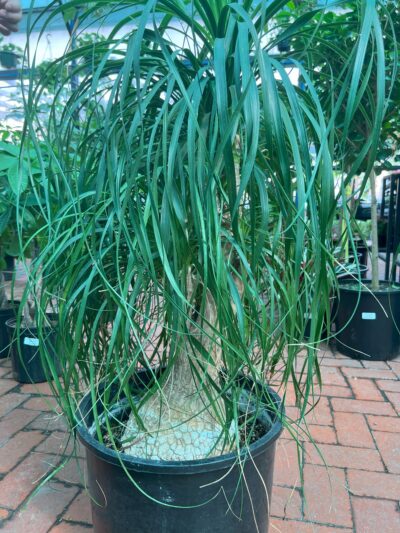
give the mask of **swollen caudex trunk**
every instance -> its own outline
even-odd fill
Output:
[[[192,372],[188,354],[184,353],[183,347],[164,386],[139,411],[145,430],[141,430],[133,413],[127,423],[123,438],[127,443],[124,452],[130,455],[147,459],[171,461],[176,460],[196,460],[211,456],[219,455],[232,449],[232,443],[227,443],[222,425],[215,418],[204,390],[207,385],[198,383]],[[194,335],[203,334],[202,345],[211,352],[214,365],[209,365],[207,372],[216,376],[217,369],[220,365],[220,349],[208,338],[213,336],[209,328],[204,326],[204,334],[195,328],[189,328]],[[208,295],[205,313],[206,322],[216,324],[215,304]],[[188,295],[193,295],[193,282],[190,271],[188,277]],[[224,419],[223,403],[216,401],[219,411]],[[229,441],[234,439],[231,431]]]

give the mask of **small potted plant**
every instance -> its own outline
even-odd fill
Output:
[[[16,227],[15,192],[12,188],[8,176],[9,170],[18,158],[19,150],[11,143],[3,140],[6,136],[4,131],[0,133],[1,140],[0,141],[0,358],[7,357],[9,353],[10,343],[6,327],[7,320],[15,317],[17,312],[19,303],[12,298],[7,293],[5,282],[10,280],[12,273],[9,268],[10,263],[8,258],[19,256],[18,236]]]
[[[357,259],[347,280],[341,279],[338,285],[338,298],[334,307],[337,346],[341,352],[352,357],[373,360],[386,360],[396,356],[400,349],[400,289],[394,280],[384,281],[379,278],[378,263],[378,224],[376,190],[376,169],[390,165],[390,160],[400,150],[398,145],[400,92],[398,55],[400,28],[400,14],[398,2],[390,0],[381,6],[376,6],[382,17],[389,16],[383,27],[385,33],[386,49],[375,47],[372,41],[364,48],[364,57],[374,66],[370,75],[364,78],[364,89],[359,93],[360,105],[356,112],[349,114],[346,100],[341,107],[336,125],[336,135],[339,140],[335,157],[338,166],[343,169],[343,178],[337,195],[342,198],[342,232],[348,252],[357,258],[357,238],[354,234],[359,200],[355,201],[354,194],[361,198],[365,189],[371,195],[370,210],[371,250],[370,257],[372,278],[367,281],[360,275],[362,269]],[[317,32],[316,45],[306,58],[317,67],[311,73],[317,91],[325,105],[331,106],[331,94],[341,91],[340,79],[358,36],[351,23],[357,24],[357,15],[354,10],[330,11],[330,23]],[[296,53],[302,54],[302,41],[316,33],[317,23],[313,20],[302,36],[293,38],[292,45]],[[379,102],[379,93],[384,93],[387,99],[385,104]],[[365,3],[361,9],[369,10],[369,3]],[[355,179],[359,183],[361,175],[361,183],[355,188]],[[350,97],[355,99],[355,91]],[[382,128],[376,127],[381,122]]]
[[[32,287],[28,284],[21,302],[11,301],[7,297],[4,284],[3,270],[6,266],[6,254],[25,258],[28,269],[34,269],[40,241],[35,235],[43,222],[39,203],[30,184],[29,175],[35,181],[42,172],[32,150],[29,155],[21,154],[21,143],[22,131],[3,129],[0,133],[0,251],[0,262],[3,266],[0,271],[0,354],[4,357],[8,355],[11,347],[11,357],[14,378],[20,382],[35,382],[46,381],[46,375],[37,346],[38,341],[36,332],[37,328]],[[45,327],[49,345],[54,343],[54,330],[49,323]],[[18,310],[23,320],[17,321]],[[25,222],[21,228],[21,216]],[[16,230],[20,225],[20,233]],[[40,286],[36,285],[36,293]]]
[[[378,208],[377,210],[376,183],[377,169],[390,167],[390,160],[399,150],[398,140],[399,122],[398,106],[400,105],[400,86],[398,72],[399,65],[395,51],[399,46],[399,10],[398,3],[389,1],[385,7],[391,15],[393,26],[387,28],[386,36],[388,53],[376,53],[376,61],[381,63],[374,76],[370,76],[361,104],[361,111],[354,116],[352,126],[348,123],[344,133],[344,144],[348,150],[346,160],[349,167],[353,164],[355,158],[352,149],[355,145],[363,147],[365,153],[363,183],[359,192],[360,197],[365,188],[370,195],[370,219],[371,249],[370,253],[371,275],[370,280],[362,280],[355,283],[353,278],[339,283],[339,294],[335,317],[337,346],[341,352],[353,358],[371,360],[389,360],[397,356],[400,350],[400,286],[393,280],[384,281],[380,278],[379,271]],[[386,72],[387,78],[385,89],[388,99],[387,105],[381,107],[372,105],[374,96],[379,90],[378,75],[383,76]],[[357,202],[348,215],[348,228],[350,232],[350,242],[355,253],[357,252],[357,235],[354,231],[354,224],[359,228],[360,223],[355,220],[357,216]],[[367,150],[366,135],[371,131],[372,123],[371,117],[382,121],[382,128],[370,147],[374,153]],[[348,181],[354,179],[354,173],[350,171],[346,179]],[[367,108],[371,109],[367,117],[362,111]],[[342,53],[346,50],[343,46]]]
[[[11,43],[2,44],[0,39],[0,62],[1,66],[7,69],[15,69],[19,64],[21,60],[23,54],[23,50],[18,46]]]
[[[56,94],[49,115],[39,115],[36,106],[47,80],[32,80],[26,102],[26,132],[35,147],[45,146],[52,160],[36,190],[43,203],[46,222],[39,233],[43,243],[30,283],[42,279],[38,309],[43,314],[55,297],[59,306],[58,345],[62,350],[61,379],[51,371],[60,406],[86,448],[95,533],[174,531],[247,533],[268,530],[275,444],[285,422],[283,403],[267,384],[273,375],[283,399],[289,382],[293,383],[302,414],[308,405],[318,363],[313,343],[319,339],[329,304],[333,260],[329,251],[335,205],[329,123],[335,119],[335,107],[324,111],[310,79],[307,87],[293,87],[284,64],[270,52],[324,10],[318,9],[291,23],[273,38],[269,29],[286,2],[172,2],[162,0],[135,3],[135,10],[119,21],[104,42],[75,49],[53,64],[53,69],[68,67],[69,98],[60,106],[61,90]],[[359,88],[361,73],[350,78],[357,52],[375,33],[362,22],[372,15],[379,28],[375,5],[359,21],[361,30],[343,87],[345,99],[348,87]],[[308,357],[300,377],[295,372],[297,356],[303,345],[306,312],[311,316]],[[109,1],[112,16],[124,3]],[[68,2],[51,15],[76,7]],[[84,25],[93,8],[89,7],[81,14]],[[349,100],[350,115],[358,105]],[[39,343],[46,358],[46,344]],[[307,70],[297,65],[308,80]]]
[[[0,245],[0,358],[6,358],[9,354],[10,343],[8,333],[6,326],[6,322],[16,316],[18,309],[19,302],[16,301],[9,298],[7,294],[5,283],[5,275],[4,270],[6,270],[5,251],[4,246]]]
[[[40,279],[36,280],[35,286],[31,287],[29,277],[19,306],[19,313],[15,313],[5,321],[5,326],[7,331],[8,345],[11,349],[11,357],[13,376],[15,380],[21,383],[40,383],[51,379],[51,372],[58,373],[60,368],[59,363],[59,354],[55,352],[57,321],[57,312],[50,302],[49,307],[43,315],[39,314],[36,305],[37,298],[40,298],[41,285]],[[36,253],[29,258],[28,277],[36,267]],[[41,342],[46,344],[46,348],[48,355],[48,359],[42,358],[39,346]],[[37,245],[31,247],[37,249]]]

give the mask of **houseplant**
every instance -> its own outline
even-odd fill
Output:
[[[336,155],[337,167],[343,171],[343,179],[338,195],[343,198],[342,206],[344,246],[356,257],[357,252],[354,228],[358,205],[364,190],[368,189],[371,196],[371,280],[365,281],[358,276],[339,283],[339,298],[334,308],[337,344],[341,352],[352,357],[381,360],[391,359],[400,352],[400,290],[394,281],[385,282],[379,279],[378,262],[378,226],[376,188],[376,174],[380,169],[390,167],[390,160],[397,151],[400,127],[398,109],[400,102],[400,85],[398,75],[399,60],[398,49],[400,30],[400,14],[398,2],[389,1],[380,6],[380,14],[385,41],[385,50],[373,46],[371,42],[366,47],[366,58],[372,71],[364,80],[364,89],[360,96],[360,107],[351,117],[347,114],[346,103],[341,106],[336,127],[337,143]],[[311,75],[324,106],[332,106],[331,94],[341,88],[337,82],[358,35],[354,28],[357,23],[357,16],[354,10],[348,9],[355,3],[347,2],[342,5],[347,9],[327,14],[328,24],[318,32],[314,49],[309,51],[307,58],[310,64]],[[296,37],[291,43],[296,53],[302,54],[303,46],[301,42],[315,33],[317,25],[310,21],[310,28],[300,37]],[[380,90],[384,90],[387,96],[386,103],[379,106],[377,96]],[[354,181],[361,170],[362,175],[359,186],[354,188]],[[380,121],[383,125],[380,129],[375,127]],[[354,194],[358,194],[358,202],[354,198]],[[385,85],[383,89],[382,82],[385,78]],[[373,128],[376,132],[371,136]]]
[[[8,239],[3,245],[4,231],[0,238],[0,359],[8,356],[10,344],[6,327],[6,322],[11,318],[15,317],[18,305],[19,304],[8,297],[5,284],[7,271],[5,272],[7,268],[6,257],[6,253],[9,256],[10,249],[8,245]]]
[[[2,39],[0,36],[0,63],[2,67],[9,69],[13,68],[17,68],[18,65],[23,55],[23,50],[18,46],[11,43],[1,44]]]
[[[15,128],[9,128],[3,125],[0,131],[0,355],[7,357],[10,351],[14,378],[20,382],[38,382],[47,380],[36,345],[33,299],[29,295],[32,289],[28,280],[21,302],[7,296],[3,278],[3,270],[6,266],[5,255],[25,257],[28,269],[34,268],[39,242],[36,233],[43,223],[40,208],[40,201],[34,191],[40,188],[41,171],[34,151],[21,155],[21,145],[22,131]],[[23,319],[17,329],[16,315],[18,311]],[[29,174],[33,180],[39,180],[34,187],[30,187]],[[24,223],[19,233],[17,226],[23,217]],[[42,150],[42,161],[48,161]],[[12,282],[11,287],[12,294],[14,286]]]
[[[55,342],[57,323],[57,314],[53,306],[47,309],[41,322],[40,329],[43,337],[39,341],[37,318],[37,310],[35,304],[35,294],[41,291],[40,279],[36,280],[35,287],[31,285],[28,278],[19,306],[19,313],[14,312],[5,322],[5,327],[11,358],[13,378],[20,383],[40,383],[52,378],[47,369],[49,363],[56,373],[60,373],[59,356],[55,351]],[[29,259],[28,272],[36,269],[36,257],[34,253]],[[48,357],[44,362],[39,347],[40,342],[45,343]],[[33,243],[32,248],[37,250],[37,243]]]
[[[390,72],[387,76],[387,90],[390,97],[388,104],[382,111],[383,128],[376,142],[379,149],[373,161],[370,154],[366,154],[364,185],[368,185],[371,198],[371,280],[358,285],[348,282],[339,286],[340,291],[337,309],[336,322],[337,333],[336,338],[339,350],[350,357],[373,360],[387,360],[396,357],[400,350],[400,288],[394,280],[382,281],[379,276],[378,213],[376,191],[376,169],[387,167],[389,157],[398,151],[398,132],[400,124],[398,118],[398,110],[400,91],[400,85],[398,77],[399,60],[397,51],[399,42],[399,19],[400,13],[397,2],[388,2],[386,8],[391,10],[393,26],[388,28],[387,37],[392,53],[387,55],[386,70]],[[355,139],[362,144],[365,134],[371,127],[371,121],[364,113],[356,117],[358,138],[353,131],[348,132],[352,145]],[[368,85],[363,104],[364,109],[369,107],[371,95],[376,91],[376,80],[373,76]],[[355,217],[353,212],[350,220]],[[386,74],[382,71],[381,76]]]
[[[4,127],[0,132],[0,357],[3,358],[8,356],[10,344],[6,327],[6,321],[16,316],[19,301],[15,302],[12,294],[7,294],[5,282],[12,274],[8,269],[7,260],[8,257],[15,257],[19,255],[18,236],[16,225],[16,214],[15,210],[16,198],[12,173],[13,164],[18,161],[19,153],[19,149],[13,143],[8,140],[9,133]]]
[[[287,383],[292,381],[303,416],[312,398],[314,376],[319,377],[314,342],[318,342],[329,307],[331,256],[328,252],[334,211],[334,199],[330,135],[336,109],[324,113],[318,95],[301,63],[296,64],[309,83],[307,88],[294,88],[280,59],[270,53],[278,43],[297,33],[320,9],[312,10],[280,32],[269,32],[277,13],[289,3],[277,0],[270,3],[184,2],[93,2],[80,16],[84,27],[100,5],[122,15],[105,41],[74,49],[53,64],[47,75],[66,68],[73,87],[61,114],[38,115],[35,108],[47,79],[32,79],[26,97],[26,136],[41,154],[39,141],[45,143],[53,163],[43,170],[45,224],[39,234],[44,242],[31,283],[40,274],[42,286],[36,307],[44,314],[50,301],[57,297],[59,309],[58,346],[63,349],[62,380],[54,373],[52,386],[72,427],[86,445],[95,531],[186,531],[267,531],[275,441],[285,420],[281,403],[264,382],[274,373],[284,400]],[[359,92],[360,73],[352,75],[354,63],[363,63],[363,38],[381,42],[375,3],[370,1],[360,17],[362,32],[349,59],[339,100],[346,98],[348,86]],[[309,353],[299,377],[295,371],[297,355],[303,347],[306,312],[311,314]],[[375,28],[365,28],[364,18],[373,17]],[[52,11],[76,8],[72,1]],[[106,28],[107,12],[101,13],[101,23]],[[358,100],[348,101],[351,115]],[[49,203],[48,191],[56,194]]]

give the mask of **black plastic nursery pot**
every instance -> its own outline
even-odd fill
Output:
[[[357,241],[356,242],[356,246],[357,254],[359,262],[360,265],[367,266],[368,264],[368,248],[364,241],[360,240],[359,240]]]
[[[276,441],[282,430],[281,417],[274,413],[274,423],[268,432],[250,446],[247,456],[243,454],[241,467],[236,453],[195,461],[163,461],[147,460],[120,453],[103,445],[94,437],[95,431],[89,429],[93,423],[93,404],[89,393],[81,402],[78,415],[78,435],[86,450],[89,490],[92,501],[92,514],[95,533],[204,533],[267,533],[268,529]],[[280,407],[280,399],[272,390],[266,389],[276,405]],[[97,402],[99,417],[103,412],[101,402]],[[146,372],[139,373],[147,379]]]
[[[398,355],[400,350],[400,285],[380,281],[380,289],[371,293],[370,288],[371,281],[364,281],[367,288],[363,288],[356,282],[349,280],[341,281],[339,285],[339,293],[335,307],[336,342],[338,350],[345,355],[353,358],[366,360],[383,361],[392,359]]]
[[[3,272],[4,278],[5,281],[9,281],[12,279],[14,271],[15,271],[15,257],[6,254],[4,258],[6,264],[6,268]]]
[[[371,219],[371,204],[366,202],[361,201],[357,207],[355,215],[356,220],[359,220],[366,221]]]
[[[21,383],[36,383],[45,382],[47,379],[40,352],[38,329],[37,327],[21,328],[19,332],[19,339],[17,336],[16,319],[11,319],[6,322],[9,336],[9,341],[11,345],[11,357],[13,376],[15,380]],[[58,357],[55,352],[56,336],[56,330],[50,326],[44,328],[42,336],[45,340],[47,349],[51,355],[58,373],[60,370]]]
[[[6,324],[7,321],[13,318],[15,318],[18,308],[20,301],[9,301],[7,307],[0,309],[0,359],[8,357],[10,350],[10,340]]]

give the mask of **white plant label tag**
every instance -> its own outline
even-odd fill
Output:
[[[28,346],[39,346],[39,339],[35,338],[24,337],[24,344]]]
[[[365,320],[376,320],[376,313],[372,313],[364,312],[362,314],[362,319]]]

